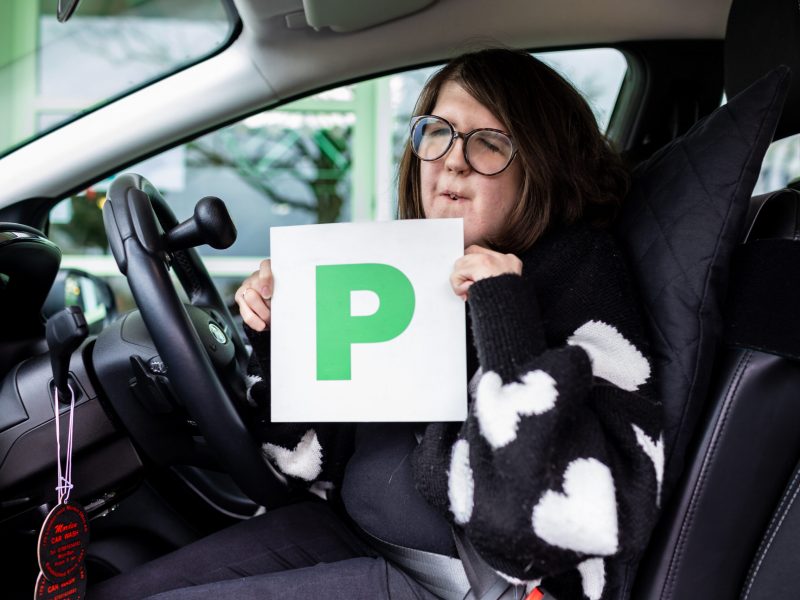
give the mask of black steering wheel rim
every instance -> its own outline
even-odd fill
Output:
[[[285,486],[263,456],[260,444],[248,428],[216,371],[171,280],[167,265],[170,260],[192,304],[211,310],[225,322],[234,346],[238,364],[242,369],[247,359],[246,351],[228,310],[194,248],[167,254],[163,242],[163,232],[171,229],[179,222],[156,188],[140,175],[130,173],[118,176],[111,185],[103,211],[104,224],[112,252],[122,274],[126,276],[142,318],[162,359],[167,366],[171,387],[196,423],[216,457],[244,493],[256,502],[268,508],[277,505],[286,492]]]

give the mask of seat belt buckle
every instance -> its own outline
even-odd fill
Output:
[[[546,591],[538,587],[534,587],[523,600],[555,600],[557,599]]]

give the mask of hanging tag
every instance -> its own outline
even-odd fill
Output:
[[[35,587],[34,600],[84,600],[86,593],[86,571],[85,567],[82,563],[79,568],[69,577],[59,582],[49,582],[42,572],[39,573]]]
[[[41,528],[38,542],[37,553],[41,574],[50,583],[62,583],[68,579],[78,577],[77,572],[82,569],[87,550],[89,539],[88,519],[83,509],[77,504],[69,501],[72,488],[72,470],[73,424],[75,401],[74,390],[70,389],[72,395],[69,412],[65,468],[62,473],[59,404],[58,389],[56,386],[54,396],[54,405],[57,458],[57,486],[58,504],[50,511]]]
[[[70,577],[81,566],[86,555],[89,541],[89,533],[88,520],[85,512],[80,506],[72,502],[67,502],[56,506],[47,516],[40,532],[38,547],[38,559],[41,572],[49,582],[60,582]]]

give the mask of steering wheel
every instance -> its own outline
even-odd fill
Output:
[[[221,249],[230,246],[236,238],[236,230],[222,201],[216,198],[205,198],[199,202],[193,218],[179,224],[174,214],[155,187],[141,175],[123,173],[112,182],[103,209],[103,219],[111,250],[122,274],[126,276],[142,318],[167,369],[170,384],[178,400],[196,423],[220,463],[244,493],[257,503],[269,508],[275,506],[286,496],[287,488],[264,458],[258,441],[248,428],[231,396],[244,392],[243,375],[248,355],[228,310],[194,247],[204,242]],[[221,321],[234,348],[235,364],[223,380],[215,368],[197,330],[171,280],[167,267],[173,268],[192,305],[199,307]],[[225,332],[211,331],[224,338]]]

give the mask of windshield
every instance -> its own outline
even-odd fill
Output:
[[[56,20],[56,0],[1,0],[0,5],[0,156],[50,130],[131,90],[206,56],[223,46],[231,36],[236,22],[226,0],[82,0],[72,18],[64,24]]]

